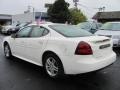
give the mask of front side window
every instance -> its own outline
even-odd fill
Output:
[[[26,27],[24,28],[17,33],[17,37],[20,38],[24,37],[28,37],[32,27]]]

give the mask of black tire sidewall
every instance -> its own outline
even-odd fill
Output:
[[[4,55],[5,53],[5,47],[8,46],[10,53],[9,51],[9,56],[7,56],[5,55],[6,58],[10,59],[12,56],[11,50],[9,44],[5,44],[7,45],[4,45]]]

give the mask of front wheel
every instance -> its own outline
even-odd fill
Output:
[[[63,66],[60,60],[56,55],[52,54],[48,54],[48,56],[47,54],[45,58],[44,56],[44,67],[46,72],[49,76],[53,78],[57,78],[61,77],[64,73]]]
[[[4,47],[4,53],[6,58],[11,58],[12,57],[11,50],[8,44],[5,44]]]

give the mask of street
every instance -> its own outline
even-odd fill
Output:
[[[17,58],[13,58],[12,60],[9,60],[4,57],[4,54],[2,48],[2,41],[4,37],[5,36],[0,35],[0,90],[120,90],[120,48],[114,48],[114,50],[117,54],[117,61],[112,65],[108,67],[93,74],[93,73],[84,74],[82,75],[70,76],[63,79],[57,80],[50,79],[45,73],[43,69],[43,68],[40,67],[24,61]]]

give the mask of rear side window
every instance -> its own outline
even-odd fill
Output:
[[[36,27],[33,27],[33,29],[30,35],[30,37],[40,37],[45,35],[48,34],[48,30],[43,27],[38,26],[34,26]]]
[[[72,25],[61,25],[57,24],[59,25],[49,25],[50,28],[61,34],[66,37],[79,37],[92,36],[92,34],[85,30],[83,30],[76,26]]]

